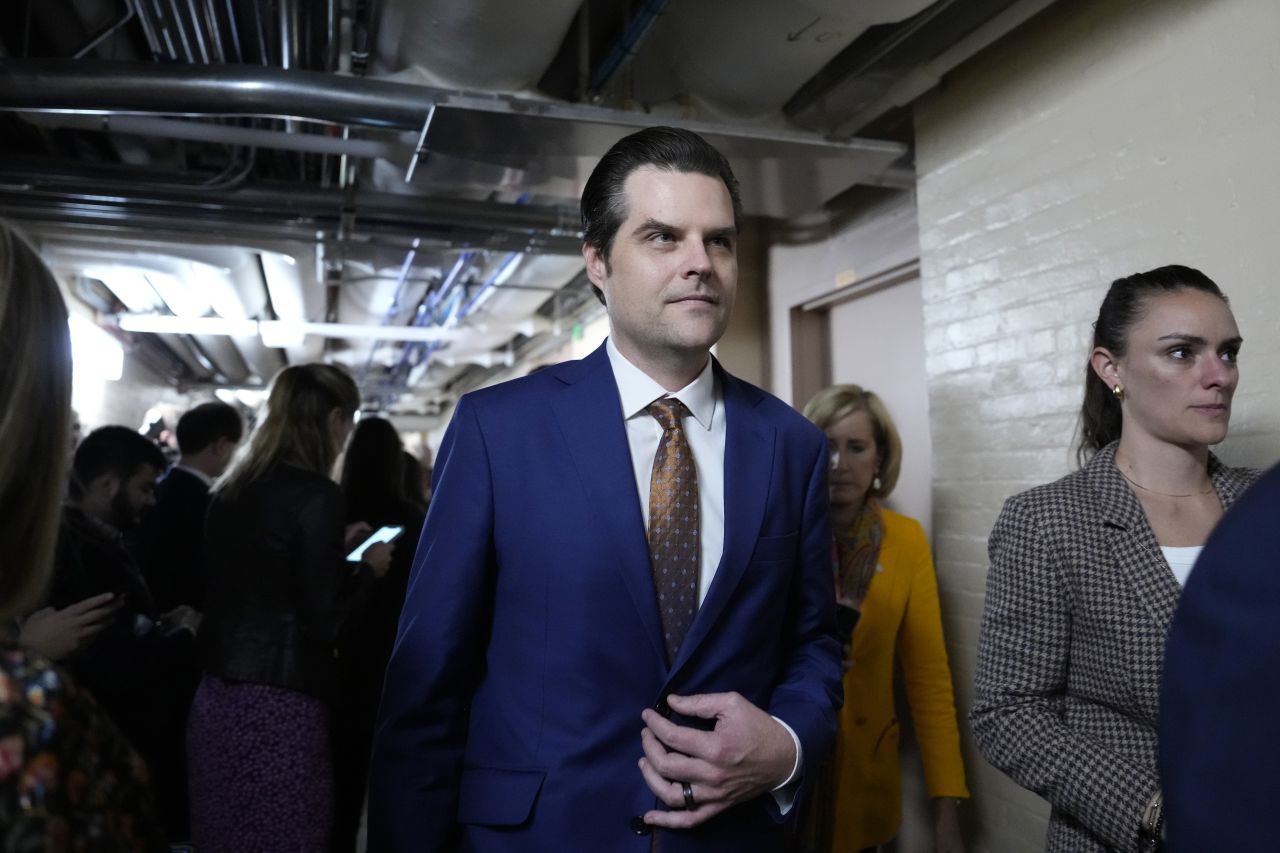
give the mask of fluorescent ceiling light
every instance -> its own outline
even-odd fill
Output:
[[[159,295],[172,313],[177,316],[197,318],[202,317],[209,313],[210,303],[202,294],[202,290],[191,281],[184,281],[170,273],[154,270],[149,270],[144,273],[146,279]]]
[[[104,381],[115,381],[121,379],[123,371],[123,347],[110,334],[78,314],[72,314],[69,319],[73,369],[73,380]]]
[[[251,320],[234,320],[217,317],[176,317],[152,314],[125,314],[116,316],[117,326],[125,331],[164,334],[218,335],[249,336],[258,335],[258,322]]]
[[[131,312],[143,312],[155,310],[161,307],[163,303],[155,290],[143,274],[143,271],[136,267],[117,265],[89,266],[82,271],[85,276],[102,281],[111,291]]]
[[[258,325],[263,344],[270,348],[289,348],[301,346],[304,342],[306,331],[304,324],[284,321],[260,321]]]

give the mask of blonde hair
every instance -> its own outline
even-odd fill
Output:
[[[217,490],[233,493],[256,480],[277,463],[285,463],[326,476],[330,475],[339,452],[330,431],[329,416],[335,408],[353,417],[360,405],[360,394],[354,380],[340,368],[325,364],[307,364],[287,367],[277,373],[272,381],[263,418],[259,421],[246,445],[216,485]]]
[[[901,439],[887,408],[875,393],[852,383],[830,386],[818,392],[804,407],[803,415],[824,431],[857,411],[866,411],[871,422],[873,438],[881,461],[877,474],[881,485],[871,490],[872,495],[882,498],[888,497],[895,487],[899,477],[902,455]]]
[[[55,280],[34,249],[6,224],[0,221],[0,448],[0,549],[0,618],[22,613],[43,592],[52,569],[70,448],[72,368],[67,310]]]

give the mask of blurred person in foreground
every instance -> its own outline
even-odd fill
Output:
[[[1170,629],[1160,707],[1160,760],[1169,853],[1197,853],[1214,850],[1256,853],[1278,849],[1274,804],[1280,801],[1280,730],[1274,718],[1280,699],[1280,465],[1263,475],[1224,517],[1207,542],[1188,581]]]
[[[972,729],[985,758],[1018,783],[1048,799],[1052,809],[1045,849],[1053,853],[1158,850],[1164,813],[1157,763],[1157,703],[1168,627],[1193,562],[1226,508],[1257,478],[1257,471],[1224,466],[1209,449],[1227,436],[1242,339],[1225,295],[1203,272],[1183,266],[1166,266],[1113,281],[1100,308],[1085,376],[1078,472],[1009,498],[989,539],[990,567],[978,651]]]
[[[48,660],[29,654],[0,630],[0,842],[6,851],[74,849],[105,853],[141,851],[160,853],[169,849],[155,809],[146,766],[88,693]],[[0,618],[7,622],[28,610],[41,596],[50,576],[57,537],[69,447],[71,378],[70,345],[66,309],[54,280],[33,249],[5,224],[0,223],[0,441],[7,451],[0,455]]]
[[[386,575],[376,581],[366,603],[351,617],[338,642],[339,679],[334,708],[335,812],[334,853],[353,853],[365,795],[370,749],[385,670],[392,651],[417,541],[421,532],[424,510],[405,494],[407,452],[393,423],[381,417],[363,417],[357,424],[344,454],[341,479],[349,523],[367,523],[372,529],[396,525],[403,529]]]
[[[833,767],[833,786],[818,811],[829,810],[831,853],[862,853],[894,839],[901,821],[900,729],[893,688],[895,661],[900,663],[934,814],[935,849],[942,853],[960,853],[964,850],[957,813],[958,800],[968,797],[957,726],[951,674],[944,641],[935,571],[927,539],[920,523],[883,506],[897,483],[902,461],[902,442],[888,410],[877,395],[856,385],[834,385],[819,392],[805,407],[804,415],[826,432],[831,462],[829,480],[837,599],[848,622],[856,620],[851,636],[845,636],[845,698]]]
[[[192,707],[188,729],[193,842],[201,853],[271,853],[327,850],[334,807],[330,712],[338,678],[337,641],[350,613],[360,611],[376,579],[388,571],[393,546],[372,546],[357,564],[344,559],[368,530],[368,524],[348,528],[343,491],[330,474],[350,434],[361,399],[353,379],[341,369],[323,363],[288,366],[273,378],[265,410],[247,445],[215,488],[206,523],[208,583],[201,649],[205,672]]]

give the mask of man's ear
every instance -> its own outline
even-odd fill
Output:
[[[123,484],[123,480],[119,476],[109,473],[104,473],[90,481],[86,487],[86,497],[103,504],[110,502],[116,496]]]
[[[1106,387],[1112,388],[1118,384],[1123,385],[1122,370],[1118,358],[1108,349],[1104,347],[1095,347],[1090,356],[1090,366]]]
[[[584,243],[582,249],[588,277],[591,283],[600,289],[609,276],[609,265],[606,257],[598,248],[588,243]]]

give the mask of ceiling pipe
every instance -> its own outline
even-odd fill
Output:
[[[232,125],[134,115],[86,115],[74,113],[33,113],[21,114],[29,123],[44,127],[71,128],[108,132],[116,132],[147,136],[327,154],[347,155],[391,160],[401,155],[407,147],[395,143],[375,140],[347,139],[316,134],[303,135]]]
[[[414,85],[340,76],[319,72],[242,65],[202,66],[121,62],[0,59],[0,108],[47,112],[122,113],[185,115],[229,115],[303,119],[332,123],[418,131],[429,106],[447,92]]]
[[[0,58],[0,110],[46,112],[159,114],[193,116],[251,116],[318,121],[332,124],[419,131],[430,107],[612,127],[621,132],[653,125],[655,118],[645,113],[518,97],[508,94],[479,93],[307,71],[237,65],[201,66],[80,60]],[[742,142],[750,148],[759,143],[795,143],[814,157],[864,153],[896,157],[906,152],[902,144],[863,139],[839,139],[825,135],[744,124],[690,121],[682,125],[705,136]],[[598,151],[581,150],[581,155],[603,154],[607,143]]]
[[[300,335],[333,338],[433,343],[465,340],[477,334],[522,335],[530,336],[550,329],[550,322],[538,316],[521,322],[469,324],[461,327],[417,326],[392,326],[277,320],[242,320],[213,317],[192,318],[154,314],[109,314],[106,320],[124,331],[139,333],[226,336],[265,335],[269,337],[287,337]]]
[[[220,234],[258,240],[270,237],[313,243],[316,231],[336,230],[337,216],[346,198],[344,191],[265,181],[230,192],[190,186],[156,186],[154,182],[171,176],[151,170],[81,167],[47,174],[50,163],[38,159],[13,157],[0,164],[0,213],[19,220],[58,220],[85,225],[142,224],[165,232],[217,229]],[[433,197],[417,197],[360,190],[352,197],[361,212],[360,233],[366,237],[383,234],[448,244],[466,241],[480,248],[516,250],[574,255],[582,250],[577,211],[567,205],[541,206]],[[199,192],[198,204],[193,205],[194,192]]]

